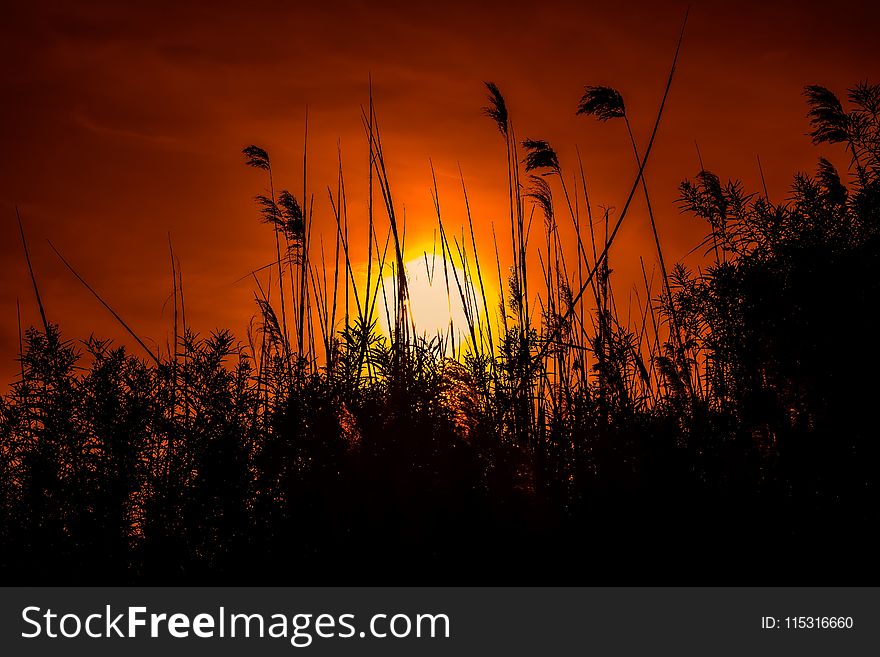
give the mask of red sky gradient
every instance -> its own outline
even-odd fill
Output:
[[[16,299],[20,298],[25,324],[39,322],[15,224],[14,204],[22,210],[47,313],[71,339],[96,335],[126,340],[112,318],[66,270],[45,242],[48,237],[141,335],[164,346],[171,326],[170,309],[162,307],[171,290],[166,234],[170,231],[183,268],[188,320],[200,332],[227,326],[241,336],[254,309],[252,283],[233,281],[273,259],[272,231],[258,222],[253,198],[266,185],[260,172],[244,167],[240,149],[253,142],[271,151],[278,184],[301,196],[304,113],[309,108],[309,182],[315,197],[315,242],[322,231],[332,252],[334,226],[325,186],[335,186],[337,140],[342,146],[352,230],[362,225],[366,212],[366,143],[360,117],[370,74],[396,203],[406,207],[409,254],[416,257],[434,231],[429,157],[436,167],[446,224],[455,228],[465,220],[457,167],[462,165],[485,258],[492,258],[489,225],[506,228],[504,146],[495,126],[479,111],[486,101],[482,80],[495,80],[505,95],[518,136],[549,139],[571,176],[576,165],[574,146],[581,148],[593,205],[622,206],[636,170],[622,123],[601,124],[573,114],[585,84],[609,84],[623,92],[639,143],[645,146],[665,81],[686,2],[596,2],[571,3],[258,2],[6,3],[0,34],[3,101],[0,105],[0,277],[0,376],[5,384],[15,376],[17,350]],[[694,2],[677,74],[647,175],[668,263],[682,258],[703,238],[704,227],[675,207],[678,182],[697,172],[696,139],[707,168],[759,188],[756,156],[760,154],[772,200],[783,200],[795,170],[812,170],[821,151],[810,145],[801,88],[815,82],[839,91],[880,71],[877,2],[843,5],[803,2]],[[640,254],[653,263],[653,247],[642,200],[638,198],[612,252],[611,265],[619,273],[618,296],[625,295]]]

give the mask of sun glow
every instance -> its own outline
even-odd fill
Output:
[[[468,314],[476,324],[479,317],[479,294],[463,269],[455,266],[438,255],[425,254],[419,258],[411,260],[405,264],[408,296],[407,305],[410,328],[414,327],[415,335],[431,338],[439,336],[446,340],[451,336],[458,342],[469,335]],[[380,323],[384,332],[390,336],[395,314],[394,310],[396,294],[396,275],[389,273],[383,277],[378,302]],[[462,296],[466,298],[467,311]]]

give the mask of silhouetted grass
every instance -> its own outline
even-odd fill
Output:
[[[497,85],[489,83],[488,114],[504,137],[512,263],[505,276],[496,247],[494,268],[501,287],[499,315],[490,312],[480,255],[468,206],[469,240],[450,231],[436,186],[433,191],[447,291],[464,306],[468,326],[436,336],[420,334],[407,302],[405,227],[397,215],[372,98],[363,118],[371,163],[367,231],[370,259],[365,279],[355,274],[349,226],[341,155],[336,190],[326,189],[335,225],[331,235],[312,236],[313,194],[276,193],[268,151],[255,145],[244,149],[247,164],[267,173],[268,193],[257,197],[261,217],[277,237],[273,265],[255,279],[258,313],[244,344],[225,331],[200,337],[186,325],[179,267],[172,252],[175,349],[148,361],[94,338],[80,344],[67,341],[50,321],[23,334],[20,377],[0,402],[0,568],[7,582],[319,582],[650,582],[787,581],[808,571],[819,584],[874,575],[873,530],[880,519],[876,398],[877,351],[871,310],[880,302],[880,87],[862,84],[849,92],[849,110],[826,88],[806,88],[814,142],[845,145],[852,164],[843,176],[824,158],[814,176],[797,174],[787,201],[778,204],[705,170],[680,186],[681,210],[706,222],[708,265],[695,273],[678,264],[666,271],[656,221],[650,216],[662,284],[658,294],[643,262],[644,290],[634,309],[621,307],[615,297],[608,254],[626,211],[610,225],[607,212],[595,221],[584,177],[569,191],[558,155],[545,140],[527,139],[521,161],[509,107]],[[589,87],[577,110],[604,119],[626,118],[622,96],[611,88]],[[641,156],[628,127],[638,170],[626,208],[639,187],[651,204],[643,174],[651,143]],[[558,225],[567,213],[578,242],[564,249]],[[378,303],[387,273],[394,274],[394,298]],[[378,330],[380,309],[388,311],[389,336]],[[332,243],[332,266],[323,250]],[[374,182],[382,201],[373,205]]]

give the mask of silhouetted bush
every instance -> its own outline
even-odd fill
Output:
[[[578,279],[559,248],[551,186],[542,179],[523,194],[508,108],[497,86],[490,85],[490,111],[506,143],[511,187],[512,244],[515,256],[496,330],[477,321],[469,327],[471,342],[450,359],[443,339],[414,336],[398,308],[390,340],[378,331],[371,284],[341,331],[308,261],[311,209],[286,192],[259,197],[264,218],[278,236],[277,265],[288,292],[279,320],[268,293],[258,296],[259,320],[246,345],[222,331],[203,338],[175,325],[176,351],[153,365],[105,342],[67,343],[56,326],[25,332],[20,377],[0,401],[0,566],[5,582],[290,583],[732,582],[863,581],[874,573],[874,529],[880,519],[876,395],[879,363],[873,309],[880,304],[880,87],[859,84],[849,93],[850,111],[827,89],[806,89],[815,142],[844,144],[852,160],[848,182],[823,158],[815,176],[797,175],[788,200],[779,204],[704,170],[681,186],[682,209],[708,223],[707,269],[695,273],[677,264],[664,278],[663,292],[642,312],[641,326],[622,326],[613,303],[608,260],[579,250]],[[540,327],[533,327],[527,300],[522,203],[528,197],[545,213],[546,262]],[[558,159],[546,141],[527,140],[526,170],[549,168],[563,181]],[[590,87],[582,103],[615,102],[610,118],[625,117],[622,97],[612,89]],[[337,197],[337,277],[353,278]],[[312,312],[323,317],[324,363],[316,363]],[[247,164],[272,174],[267,151],[250,146]],[[381,144],[371,131],[371,161],[381,162]],[[405,281],[400,279],[397,302],[406,303]],[[383,194],[392,226],[394,216],[389,193]],[[585,313],[583,291],[596,302]],[[384,165],[375,165],[385,192]]]

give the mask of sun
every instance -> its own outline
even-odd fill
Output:
[[[446,340],[451,336],[460,341],[469,335],[468,314],[476,324],[479,314],[478,293],[464,270],[444,260],[442,256],[425,253],[422,257],[405,262],[408,296],[407,306],[409,318],[416,335],[431,338],[438,336]],[[396,292],[396,276],[387,273],[382,280],[378,298],[379,320],[383,331],[389,335],[394,321],[394,303]],[[462,295],[469,306],[466,312]]]

